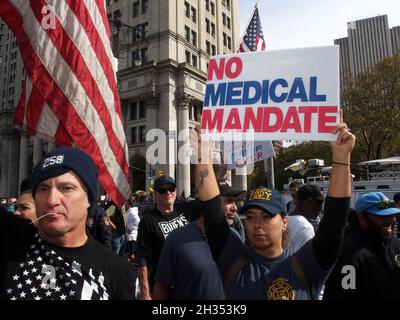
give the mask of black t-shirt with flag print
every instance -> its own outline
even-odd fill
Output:
[[[10,300],[129,300],[134,299],[134,274],[127,261],[117,256],[89,236],[88,240],[83,246],[75,248],[66,248],[58,247],[46,242],[38,236],[36,228],[32,225],[28,225],[27,221],[10,215],[2,215],[0,219],[0,298]]]

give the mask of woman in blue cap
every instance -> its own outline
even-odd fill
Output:
[[[315,238],[306,243],[301,249],[294,254],[287,250],[285,240],[289,231],[286,216],[286,207],[281,195],[278,191],[262,187],[250,192],[241,210],[246,216],[246,228],[248,239],[248,244],[243,244],[235,234],[230,231],[221,209],[218,188],[213,171],[210,151],[208,164],[198,164],[197,170],[199,198],[203,201],[203,207],[206,235],[214,258],[217,262],[225,289],[227,299],[263,299],[276,300],[280,299],[291,300],[317,299],[322,287],[338,256],[351,195],[350,156],[355,144],[355,136],[351,134],[344,123],[340,123],[334,132],[338,134],[336,142],[331,142],[332,156],[332,169],[330,183],[325,203],[324,217],[316,234]]]

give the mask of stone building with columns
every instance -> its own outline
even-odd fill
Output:
[[[129,151],[129,162],[133,178],[132,190],[148,190],[152,182],[152,178],[160,170],[176,179],[178,187],[177,193],[187,196],[194,192],[194,182],[193,165],[177,162],[179,152],[183,154],[187,151],[188,131],[195,126],[196,115],[201,114],[209,56],[233,52],[240,39],[238,8],[238,0],[177,0],[161,1],[139,0],[106,0],[108,18],[114,20],[119,19],[125,24],[144,31],[139,33],[133,29],[124,33],[112,29],[112,43],[119,62],[117,77]],[[1,147],[0,152],[0,196],[9,196],[17,194],[19,182],[29,174],[35,162],[53,146],[36,138],[27,136],[12,126],[12,120],[19,98],[24,71],[18,50],[12,44],[15,39],[5,24],[0,21],[1,34],[10,34],[7,41],[4,35],[0,40],[0,78],[2,90],[0,90],[0,121],[1,125],[0,138]],[[146,151],[159,149],[154,155],[164,159],[163,163],[151,163]],[[16,69],[10,70],[10,65],[16,61]],[[140,66],[134,61],[139,55],[141,62]],[[157,132],[151,129],[162,129]]]

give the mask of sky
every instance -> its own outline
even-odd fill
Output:
[[[268,50],[295,48],[326,45],[333,45],[333,41],[338,38],[347,37],[347,22],[371,17],[379,15],[387,15],[390,28],[400,25],[400,0],[259,0],[258,5],[264,36]],[[256,0],[239,0],[239,13],[241,36],[247,24],[255,4]]]

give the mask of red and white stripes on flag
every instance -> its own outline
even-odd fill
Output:
[[[91,155],[99,170],[99,178],[104,189],[120,207],[130,195],[130,176],[127,146],[114,68],[114,57],[111,50],[109,28],[103,0],[0,0],[0,15],[13,31],[17,39],[27,73],[25,88],[15,116],[15,123],[26,129],[29,133],[53,141],[58,144],[76,146]]]

